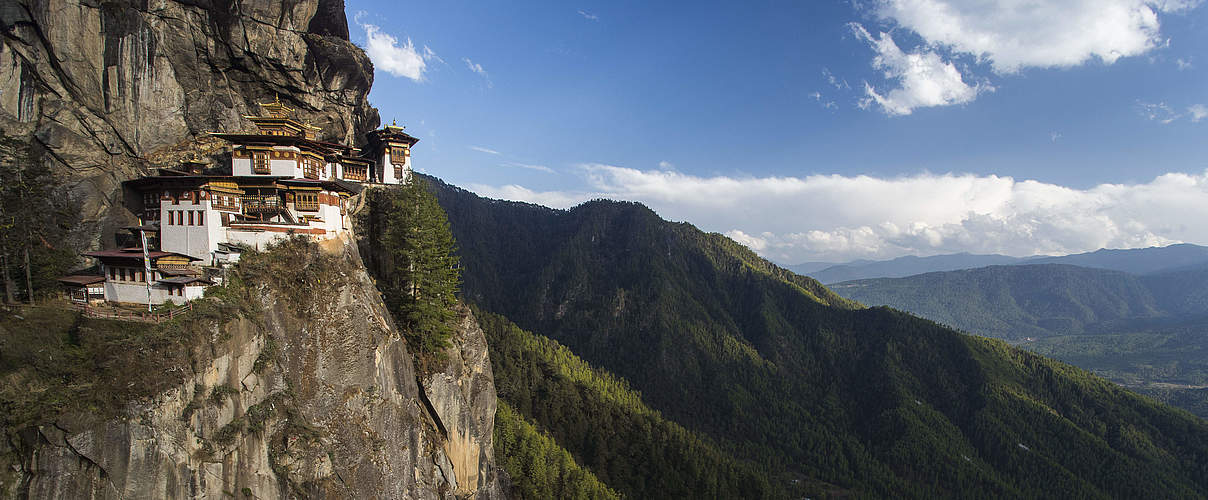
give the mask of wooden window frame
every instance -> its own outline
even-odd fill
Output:
[[[321,161],[318,159],[308,155],[302,155],[300,160],[303,172],[303,177],[309,179],[320,179],[321,173]]]
[[[270,156],[268,151],[251,151],[252,170],[253,174],[271,174],[271,163]]]
[[[304,193],[300,192],[295,194],[295,210],[299,211],[316,212],[320,210],[319,193]]]

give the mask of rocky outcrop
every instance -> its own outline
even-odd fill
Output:
[[[18,485],[5,485],[9,495],[32,498],[409,498],[502,498],[492,455],[491,437],[496,401],[483,332],[470,312],[463,309],[446,368],[418,382],[411,356],[351,243],[326,245],[328,255],[293,257],[285,264],[307,269],[294,274],[285,273],[277,284],[253,284],[261,314],[233,319],[212,332],[212,342],[195,350],[194,365],[179,386],[144,401],[132,402],[120,418],[70,417],[21,433],[22,464],[13,464],[21,473]],[[301,280],[314,282],[292,293],[281,287]]]
[[[116,0],[7,0],[0,7],[0,130],[31,140],[38,159],[52,164],[84,202],[85,235],[112,234],[110,229],[130,220],[121,208],[120,182],[146,172],[148,168],[173,164],[184,154],[212,152],[212,143],[200,151],[190,145],[212,131],[240,131],[251,126],[241,116],[258,112],[256,103],[279,99],[298,110],[298,116],[322,128],[322,139],[353,143],[378,124],[378,113],[366,100],[372,81],[372,65],[363,52],[349,41],[342,0]]]
[[[489,491],[492,498],[503,498],[493,456],[493,439],[494,419],[497,402],[492,371],[484,332],[471,312],[463,306],[459,308],[460,321],[451,339],[451,347],[445,350],[447,360],[440,371],[421,377],[421,387],[431,405],[444,440],[444,451],[455,471],[460,471],[454,489],[458,496],[472,495],[476,491]]]

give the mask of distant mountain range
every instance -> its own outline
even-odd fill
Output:
[[[1103,249],[1092,252],[1062,256],[1045,256],[1021,258],[995,254],[988,255],[963,253],[924,257],[906,256],[884,261],[858,260],[842,264],[811,262],[788,266],[790,270],[828,284],[871,278],[894,278],[941,271],[949,271],[999,265],[1044,264],[1064,264],[1121,271],[1137,274],[1145,274],[1208,263],[1208,247],[1191,244],[1177,244],[1168,246],[1137,249]]]
[[[1188,315],[1208,313],[1208,264],[1178,271],[1139,275],[1120,271],[1050,263],[988,267],[929,273],[900,278],[880,278],[848,281],[831,285],[831,289],[841,295],[868,305],[887,305],[974,333],[1011,340],[1049,336],[1112,332],[1120,329],[1122,323],[1169,321]]]
[[[532,427],[619,494],[631,498],[738,498],[863,497],[887,498],[1208,497],[1208,422],[1133,394],[1088,373],[990,339],[968,335],[889,308],[865,308],[836,295],[813,280],[780,269],[728,238],[664,220],[640,204],[596,200],[565,211],[486,199],[431,179],[461,250],[465,299],[481,310],[503,414]],[[1156,304],[1159,298],[1135,296],[1144,286],[1123,283],[1117,302]],[[496,442],[521,443],[503,431]],[[531,476],[545,475],[546,467],[532,466]]]
[[[1185,265],[1201,247],[1181,246],[1131,251],[1103,251],[1049,260],[1081,262],[1139,270],[1159,268],[1163,262],[1149,257],[1162,254],[1173,269],[1146,274],[1060,264],[1026,264],[926,273],[907,277],[855,280],[829,285],[838,294],[871,306],[885,305],[980,335],[1003,338],[1040,353],[1089,369],[1114,381],[1208,416],[1208,304],[1208,263]]]

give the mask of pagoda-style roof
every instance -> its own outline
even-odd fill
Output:
[[[121,249],[85,252],[81,255],[105,259],[124,259],[129,258],[142,259],[144,255],[141,248],[126,248]],[[186,258],[192,261],[199,261],[203,259],[174,252],[169,252],[154,250],[147,252],[147,257],[151,259],[155,259],[172,256]]]
[[[313,187],[320,188],[325,188],[330,190],[347,192],[351,194],[356,194],[361,192],[364,188],[359,183],[335,179],[323,179],[287,178],[279,181],[278,183],[285,186]]]
[[[274,101],[270,103],[258,103],[262,111],[266,113],[265,117],[288,118],[293,113],[294,109],[287,106],[279,101],[279,95],[274,95]]]
[[[320,141],[292,135],[278,135],[247,133],[230,133],[210,132],[210,136],[217,137],[238,145],[287,146],[293,146],[312,151],[327,154],[332,154],[340,152],[350,153],[355,148],[339,144]]]
[[[72,275],[58,278],[59,282],[65,285],[74,286],[87,286],[102,283],[106,280],[105,276],[97,275]]]
[[[156,281],[157,283],[187,285],[188,284],[198,282],[209,285],[214,283],[213,281],[197,276],[176,276],[178,277],[163,278]]]
[[[410,146],[419,142],[419,139],[412,136],[404,132],[404,127],[399,126],[392,124],[379,129],[368,132],[366,137],[371,145],[386,142],[400,142],[405,143]]]
[[[321,129],[307,123],[303,123],[293,118],[292,114],[296,110],[280,102],[279,96],[275,96],[274,101],[269,103],[258,103],[262,114],[257,116],[249,115],[243,115],[246,119],[250,120],[255,124],[262,134],[271,135],[281,135],[277,132],[283,132],[288,136],[295,136],[313,140],[315,136]]]

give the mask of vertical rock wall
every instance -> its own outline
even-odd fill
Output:
[[[372,81],[372,64],[361,50],[349,42],[342,0],[113,0],[6,0],[0,8],[0,130],[31,140],[38,158],[53,165],[84,202],[83,218],[92,224],[81,232],[87,235],[105,234],[130,218],[121,207],[120,181],[139,176],[151,167],[166,165],[197,149],[191,145],[210,131],[242,131],[250,126],[241,116],[257,112],[256,103],[280,99],[298,110],[299,117],[323,128],[321,139],[353,143],[378,124],[378,113],[366,100]]]
[[[326,266],[309,288],[294,294],[273,285],[255,284],[262,315],[231,320],[213,334],[213,343],[199,347],[182,385],[144,401],[132,402],[120,418],[101,419],[85,415],[64,418],[21,434],[22,464],[2,464],[20,469],[20,484],[4,486],[9,495],[31,498],[284,498],[481,499],[502,498],[492,454],[492,433],[496,399],[483,333],[468,310],[463,310],[447,366],[418,384],[412,358],[352,245],[325,244],[336,265],[311,259],[298,265]]]

